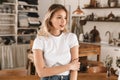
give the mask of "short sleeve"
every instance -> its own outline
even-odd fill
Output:
[[[41,37],[36,37],[33,43],[32,50],[34,49],[38,49],[43,50],[44,48],[43,42],[43,38]]]
[[[71,49],[73,47],[79,45],[78,40],[76,34],[71,33],[69,37],[69,45]]]

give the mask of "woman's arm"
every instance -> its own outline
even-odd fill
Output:
[[[79,46],[74,46],[76,47],[71,48],[70,52],[71,50],[71,54],[72,60],[71,59],[72,62],[77,61],[78,62],[79,61],[79,57],[78,52]],[[70,80],[77,80],[78,73],[77,72],[79,71],[75,70],[71,70],[70,75]],[[80,64],[79,65],[80,67]]]
[[[60,66],[50,67],[50,68],[45,66],[44,57],[43,59],[43,54],[42,50],[38,49],[34,49],[33,51],[34,59],[34,64],[36,68],[37,74],[38,72],[39,77],[43,77],[55,75],[66,71],[73,70],[77,70],[79,66],[79,62],[72,62],[68,64]]]

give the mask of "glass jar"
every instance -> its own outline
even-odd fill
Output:
[[[108,6],[111,7],[117,7],[118,3],[118,0],[108,0]]]

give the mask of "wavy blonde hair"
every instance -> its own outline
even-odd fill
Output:
[[[55,13],[56,12],[62,9],[63,10],[67,13],[66,14],[67,21],[68,23],[68,11],[67,10],[63,5],[59,4],[54,4],[50,6],[47,13],[46,14],[41,26],[39,31],[38,32],[38,36],[49,36],[51,27],[52,27],[52,23],[50,21],[53,16]],[[63,32],[67,32],[68,31],[66,27],[65,27],[63,31]],[[65,24],[67,25],[67,23]]]

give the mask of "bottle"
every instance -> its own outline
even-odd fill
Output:
[[[90,7],[96,7],[96,0],[90,0]]]
[[[108,0],[108,6],[111,7],[117,7],[118,3],[118,0]]]
[[[90,32],[90,42],[100,42],[101,41],[100,37],[100,33],[99,32],[96,28],[96,26],[94,26],[94,30],[93,28]]]
[[[120,39],[120,32],[119,34],[119,38],[117,39]]]
[[[89,41],[89,36],[87,31],[83,36],[84,36],[84,40],[82,41],[87,42]]]
[[[79,36],[79,41],[83,41],[83,39],[84,41],[83,34],[82,32]]]

